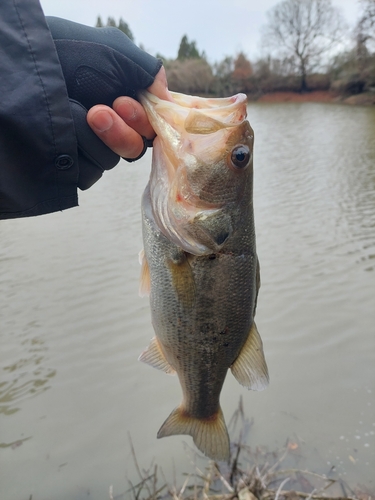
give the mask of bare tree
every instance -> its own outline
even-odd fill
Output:
[[[251,88],[250,79],[253,73],[253,69],[251,63],[243,52],[240,52],[237,56],[234,61],[234,68],[233,72],[231,76],[235,87],[235,92],[248,92]]]
[[[190,59],[169,61],[164,61],[169,87],[171,90],[184,93],[191,94],[205,95],[209,94],[213,83],[213,76],[212,69],[206,60],[195,58]]]
[[[329,53],[340,40],[344,32],[345,24],[340,11],[332,5],[331,0],[284,0],[278,4],[267,13],[268,21],[263,33],[263,44],[277,53],[283,58],[292,58],[301,80],[301,91],[307,90],[306,78],[311,71],[322,63],[323,55]]]
[[[370,48],[375,49],[375,0],[361,0],[362,12],[356,28],[357,45],[361,48],[361,47],[367,52]]]
[[[213,68],[214,72],[215,87],[215,91],[218,96],[223,96],[232,95],[233,93],[232,75],[234,68],[234,60],[232,56],[226,56],[221,62],[215,63]]]
[[[375,87],[375,0],[360,0],[361,11],[354,33],[356,40],[356,58],[358,74],[358,80],[360,80],[362,84],[362,89],[366,91]]]

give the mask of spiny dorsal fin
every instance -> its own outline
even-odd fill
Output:
[[[256,327],[255,322],[254,322],[249,333],[248,337],[237,358],[231,367],[231,371],[240,384],[250,389],[259,391],[265,389],[269,382],[269,378],[267,366],[264,355],[262,341]]]
[[[148,263],[145,256],[144,250],[142,249],[139,253],[139,261],[141,265],[141,271],[139,289],[139,296],[142,297],[149,296],[151,287],[151,283],[150,274]]]
[[[164,422],[157,435],[158,438],[174,435],[188,435],[192,436],[194,442],[198,449],[208,457],[214,460],[224,460],[228,461],[230,457],[230,451],[229,438],[221,407],[214,416],[209,419],[198,419],[192,416],[188,415],[181,406],[175,409]]]
[[[161,349],[158,341],[155,336],[151,341],[147,349],[140,354],[138,360],[143,362],[163,371],[168,374],[175,375],[175,370],[169,363],[165,357]]]

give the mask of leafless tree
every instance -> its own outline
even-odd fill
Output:
[[[243,52],[240,52],[237,56],[234,61],[234,69],[231,77],[235,88],[235,92],[247,92],[251,90],[250,80],[253,73],[253,69],[251,63]]]
[[[268,20],[263,33],[263,44],[283,58],[293,59],[298,74],[301,80],[301,91],[307,90],[307,75],[322,63],[323,56],[333,50],[335,45],[340,41],[345,29],[345,23],[340,11],[332,5],[331,0],[284,0],[271,9],[268,13]]]
[[[190,94],[204,95],[209,94],[213,83],[213,75],[211,67],[206,60],[194,58],[190,59],[169,61],[164,62],[168,80],[169,88],[174,91]]]
[[[375,49],[375,0],[361,0],[362,12],[356,28],[357,45],[359,50],[369,51],[370,48]]]
[[[233,88],[232,79],[231,77],[234,69],[234,60],[232,56],[226,56],[221,62],[215,63],[213,68],[214,72],[215,89],[215,93],[219,96],[226,96],[234,94]]]

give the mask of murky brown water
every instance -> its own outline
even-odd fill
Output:
[[[37,218],[0,222],[0,498],[6,500],[28,500],[107,499],[110,484],[118,494],[128,489],[128,479],[137,482],[128,436],[132,438],[140,467],[148,467],[152,459],[163,467],[168,480],[192,470],[182,442],[192,443],[189,437],[155,438],[161,424],[181,398],[177,380],[136,361],[153,334],[147,300],[138,298],[138,252],[141,247],[140,198],[148,177],[150,156],[135,165],[124,164],[107,174],[96,186],[80,196],[81,208]],[[249,118],[256,135],[255,164],[255,212],[262,281],[256,321],[263,339],[271,377],[270,388],[261,393],[247,392],[228,374],[221,402],[228,421],[242,394],[247,414],[255,419],[250,436],[250,445],[268,445],[271,449],[282,445],[288,437],[302,439],[311,453],[306,466],[335,466],[344,479],[374,487],[375,425],[375,109],[316,104],[256,104],[249,106]]]

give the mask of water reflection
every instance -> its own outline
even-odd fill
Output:
[[[17,449],[20,446],[32,438],[31,436],[24,438],[8,443],[1,443],[0,441],[0,448],[10,448],[13,450]]]
[[[294,242],[310,255],[310,264],[318,273],[322,273],[322,267],[339,270],[347,267],[347,260],[339,258],[347,255],[351,256],[352,265],[360,264],[367,271],[373,270],[375,213],[375,140],[374,110],[353,109],[348,111],[344,106],[289,105],[288,113],[284,115],[285,107],[276,105],[263,105],[260,112],[259,104],[251,106],[249,110],[250,119],[262,116],[257,128],[256,146],[257,178],[256,201],[261,210],[273,211],[270,232],[274,230],[283,232],[287,241]],[[269,128],[271,120],[263,119],[272,113],[275,122],[282,122],[282,127]]]
[[[44,341],[40,338],[34,337],[30,339],[27,338],[20,342],[24,357],[16,360],[12,360],[10,364],[6,364],[2,369],[4,373],[1,375],[0,390],[0,413],[9,416],[19,411],[23,401],[28,398],[33,397],[51,388],[50,381],[56,374],[56,370],[46,367],[47,360],[45,354],[47,348]]]

